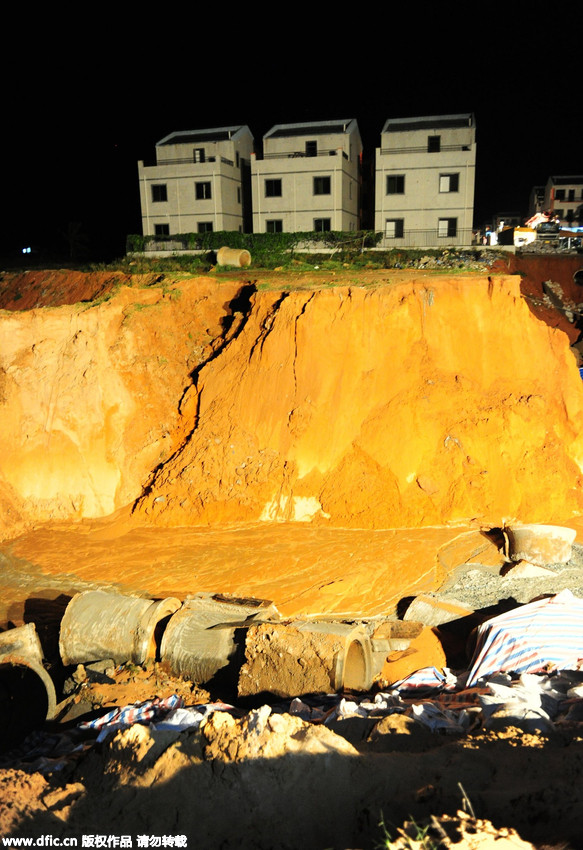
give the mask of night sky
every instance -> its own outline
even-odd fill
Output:
[[[476,227],[486,223],[498,212],[527,213],[530,190],[553,174],[583,174],[582,57],[581,10],[547,3],[512,3],[508,13],[498,4],[482,8],[466,3],[441,3],[435,12],[415,3],[411,12],[367,7],[349,12],[328,6],[320,12],[246,6],[236,9],[156,8],[156,16],[144,7],[122,20],[116,7],[99,6],[99,17],[82,24],[55,10],[41,12],[45,20],[23,9],[10,26],[12,38],[2,57],[4,81],[9,81],[2,99],[4,186],[3,220],[0,235],[0,257],[8,258],[29,244],[41,250],[71,245],[70,232],[93,258],[122,256],[127,233],[141,232],[136,161],[154,159],[154,143],[172,131],[248,123],[256,141],[275,123],[354,118],[358,121],[366,152],[373,157],[386,118],[473,111],[477,124]]]

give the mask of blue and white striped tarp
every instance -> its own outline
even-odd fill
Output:
[[[583,658],[583,600],[576,597],[567,589],[557,595],[527,604],[493,618],[482,624],[478,630],[477,643],[471,663],[466,686],[471,687],[479,681],[499,672],[531,673],[555,670],[567,670],[578,669]]]

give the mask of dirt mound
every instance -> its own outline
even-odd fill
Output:
[[[418,847],[422,850],[428,841],[437,850],[455,847],[461,850],[487,850],[495,847],[499,850],[534,850],[534,845],[523,841],[514,829],[496,829],[490,821],[473,817],[461,810],[455,816],[445,815],[439,818],[434,816],[427,823],[419,824],[409,821],[399,832],[399,837],[391,845],[392,850],[411,850]]]
[[[3,804],[0,808],[4,835],[23,836],[50,834],[59,838],[83,835],[170,836],[186,836],[186,846],[237,848],[280,848],[376,847],[406,821],[441,829],[432,838],[448,835],[452,845],[467,848],[484,847],[486,835],[497,846],[523,846],[518,837],[536,844],[579,846],[581,810],[577,778],[580,772],[581,739],[574,729],[549,739],[510,727],[498,734],[477,732],[460,737],[427,732],[417,721],[395,718],[390,731],[387,718],[367,721],[355,717],[329,727],[263,706],[239,718],[224,711],[215,712],[195,730],[159,729],[137,725],[111,733],[105,740],[49,779],[16,771],[0,771]],[[459,812],[468,800],[474,815]]]
[[[16,273],[8,273],[4,272],[0,274],[0,309],[12,311],[23,311],[41,307],[54,307],[92,301],[110,294],[124,283],[128,283],[129,279],[127,275],[115,272],[98,272],[86,273],[69,270],[39,270]]]

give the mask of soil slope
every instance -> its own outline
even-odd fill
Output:
[[[536,317],[517,276],[445,276],[413,272],[340,282],[320,276],[293,289],[240,277],[182,279],[76,278],[68,290],[66,273],[30,275],[0,285],[0,425],[1,627],[35,621],[44,641],[72,592],[108,583],[162,597],[204,590],[274,598],[282,613],[379,614],[405,593],[434,588],[461,565],[492,563],[499,570],[500,552],[478,529],[513,519],[567,523],[582,511],[581,484],[583,390],[568,335]],[[40,748],[25,767],[16,760],[0,771],[0,831],[2,835],[72,837],[96,842],[109,835],[145,840],[185,838],[190,847],[377,847],[382,839],[381,818],[391,825],[457,810],[467,794],[478,815],[539,845],[581,847],[582,724],[578,719],[547,737],[506,725],[497,733],[478,728],[461,737],[429,732],[409,717],[350,718],[331,727],[261,707],[256,712],[214,715],[198,732],[151,731],[135,726],[86,751],[76,751],[63,770],[42,776]],[[115,683],[95,704],[120,706],[132,697],[148,699],[174,682]],[[471,823],[461,848],[478,847],[478,833],[505,847],[502,833]],[[56,748],[67,730],[53,729]]]
[[[388,285],[313,287],[291,292],[209,277],[118,288],[106,301],[0,314],[2,407],[0,471],[4,537],[47,520],[101,517],[134,503],[134,522],[175,527],[240,522],[307,521],[329,527],[380,528],[475,522],[499,526],[503,521],[562,521],[583,511],[581,492],[583,390],[567,335],[536,319],[521,296],[518,276],[400,274]]]

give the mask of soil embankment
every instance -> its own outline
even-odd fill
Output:
[[[264,282],[240,273],[221,277],[114,277],[72,275],[69,290],[65,271],[3,277],[1,379],[0,531],[9,561],[52,576],[70,575],[152,593],[223,592],[274,599],[286,612],[375,613],[386,611],[404,594],[435,588],[444,577],[437,553],[468,528],[475,529],[454,568],[490,545],[490,559],[499,555],[478,530],[514,520],[565,523],[583,511],[581,488],[583,388],[567,335],[534,316],[535,304],[522,296],[520,276],[388,271],[346,275],[319,273],[292,277],[271,272]],[[13,613],[24,604],[23,592],[7,591]],[[29,300],[33,309],[14,309]]]
[[[2,314],[2,413],[0,437],[5,448],[1,462],[4,537],[44,521],[104,517],[132,503],[135,522],[169,527],[248,522],[299,521],[330,528],[389,528],[472,523],[498,525],[508,520],[555,521],[583,512],[579,462],[582,455],[583,390],[567,335],[536,319],[521,295],[519,277],[451,276],[400,272],[389,285],[315,287],[289,292],[230,279],[218,284],[209,277],[118,289],[107,301]]]
[[[77,590],[109,585],[158,597],[207,591],[273,600],[285,618],[322,614],[349,617],[387,615],[402,596],[437,588],[462,565],[489,564],[497,576],[502,554],[481,529],[518,521],[570,524],[582,513],[583,388],[572,346],[579,338],[571,322],[540,295],[525,298],[518,275],[438,275],[410,272],[304,278],[293,286],[243,275],[175,279],[77,278],[68,292],[65,273],[0,281],[0,441],[1,627],[35,621],[42,638],[59,627],[55,614]],[[410,717],[350,718],[332,728],[260,706],[257,712],[213,715],[201,732],[149,731],[137,725],[72,758],[63,771],[46,778],[36,771],[0,770],[0,830],[7,835],[187,835],[189,847],[375,847],[383,836],[378,824],[456,811],[466,793],[479,814],[537,841],[574,840],[580,835],[581,725],[565,727],[548,737],[514,728],[461,736],[432,734]],[[145,687],[172,687],[155,676]],[[567,297],[578,304],[576,287]]]

